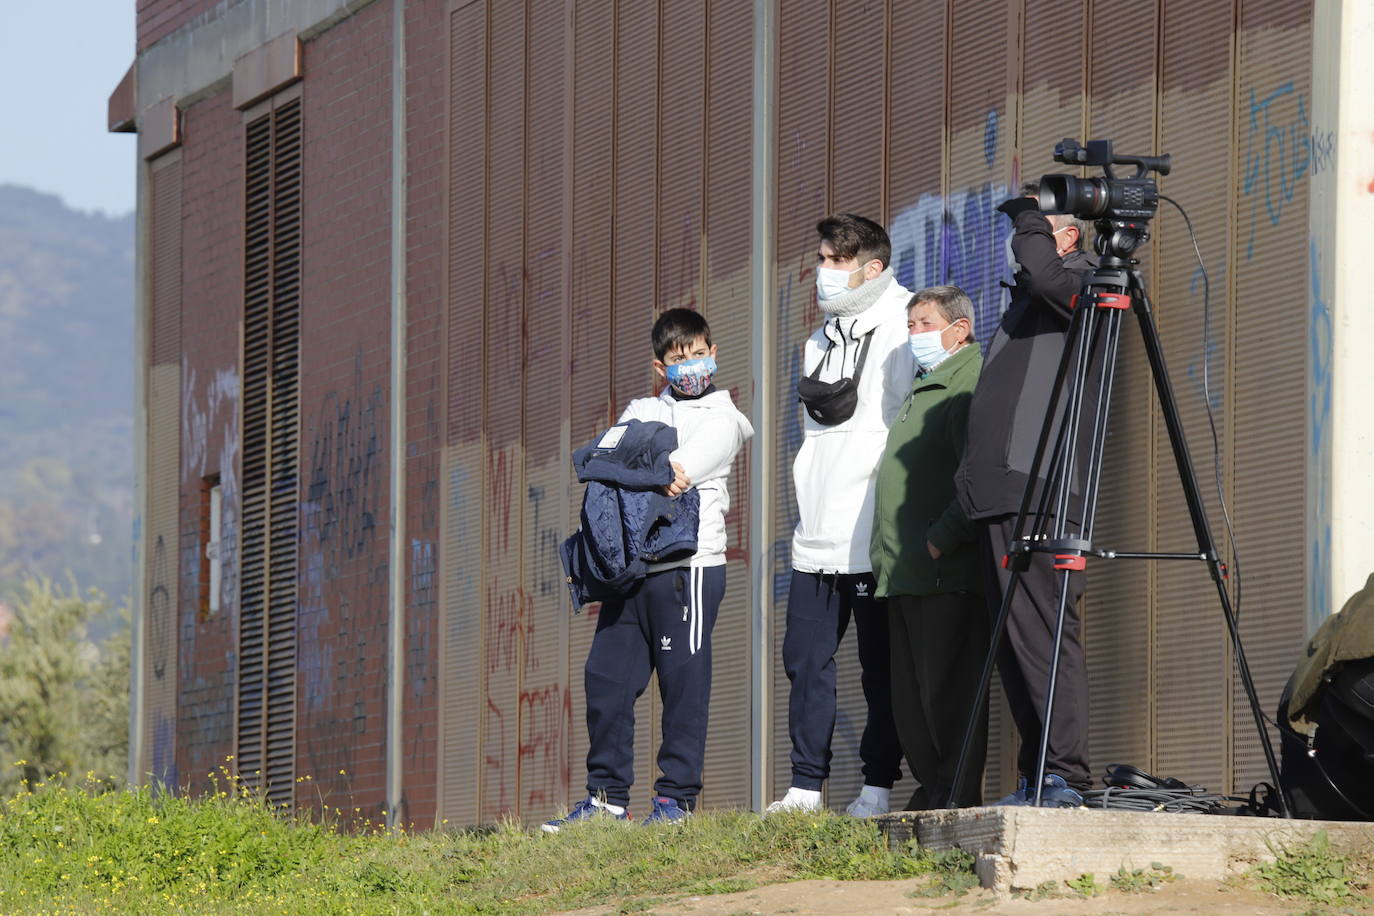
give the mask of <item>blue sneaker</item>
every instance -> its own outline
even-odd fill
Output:
[[[994,804],[997,806],[1025,806],[1031,804],[1031,799],[1028,794],[1029,782],[1027,778],[1023,776],[1018,779],[1017,789]]]
[[[691,815],[688,811],[679,806],[676,800],[665,797],[655,797],[653,801],[653,810],[642,823],[643,827],[654,824],[673,823],[681,823]]]
[[[1074,808],[1083,807],[1083,797],[1079,792],[1068,786],[1065,780],[1057,774],[1047,774],[1041,792],[1041,807]],[[1028,804],[1034,804],[1034,792],[1028,792]]]
[[[566,816],[548,821],[541,825],[541,830],[548,833],[556,833],[567,824],[580,822],[599,817],[609,817],[617,820],[626,821],[630,819],[629,810],[623,809],[618,813],[608,809],[604,803],[589,795],[573,807]]]
[[[1041,792],[1040,807],[1053,808],[1074,808],[1083,806],[1083,799],[1080,793],[1069,787],[1064,779],[1056,774],[1047,774]],[[998,806],[1035,806],[1034,791],[1025,777],[1020,777],[1017,790],[999,801]]]

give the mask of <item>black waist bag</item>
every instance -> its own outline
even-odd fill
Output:
[[[820,382],[817,377],[828,360],[835,344],[832,340],[823,357],[812,372],[798,381],[797,386],[798,397],[813,420],[824,426],[838,425],[851,418],[857,406],[858,387],[873,333],[872,329],[864,338],[856,361],[852,378],[844,377],[832,382]]]

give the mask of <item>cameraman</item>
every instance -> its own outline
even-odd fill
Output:
[[[1011,252],[1015,262],[1011,302],[988,349],[969,410],[966,448],[955,478],[957,496],[968,518],[978,523],[985,570],[985,595],[994,621],[1011,574],[1000,563],[1009,546],[1070,325],[1070,302],[1097,261],[1082,250],[1087,224],[1070,215],[1044,215],[1038,208],[1039,183],[1024,184],[1021,195],[997,207],[1012,220]],[[1033,804],[1035,778],[1057,613],[1058,578],[1048,553],[1035,553],[1011,604],[997,662],[1021,742],[1018,756],[1019,788],[1004,804]],[[1084,572],[1071,575],[1042,800],[1045,806],[1077,807],[1090,783],[1087,747],[1088,713],[1087,680],[1077,604],[1084,588]],[[1035,516],[1028,516],[1026,532],[1033,529]],[[1039,486],[1043,489],[1045,468],[1042,464]],[[1091,411],[1090,398],[1085,398],[1084,411]]]

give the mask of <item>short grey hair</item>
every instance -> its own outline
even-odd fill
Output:
[[[967,320],[970,328],[970,339],[974,338],[976,330],[974,325],[975,319],[974,306],[969,296],[959,286],[941,285],[924,288],[914,294],[908,304],[908,309],[922,302],[928,302],[935,305],[939,313],[947,322],[952,323],[961,318]]]
[[[1057,230],[1071,225],[1078,229],[1075,249],[1083,252],[1093,226],[1087,221],[1071,214],[1046,214],[1053,228]]]

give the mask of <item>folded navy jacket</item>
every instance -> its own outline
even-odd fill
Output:
[[[693,488],[672,499],[659,490],[675,478],[669,456],[677,446],[677,430],[663,422],[632,419],[607,430],[592,443],[573,452],[573,465],[579,481],[587,483],[580,514],[581,526],[562,545],[560,553],[575,610],[587,603],[627,596],[644,577],[650,564],[684,559],[696,553],[700,502],[699,493]]]

